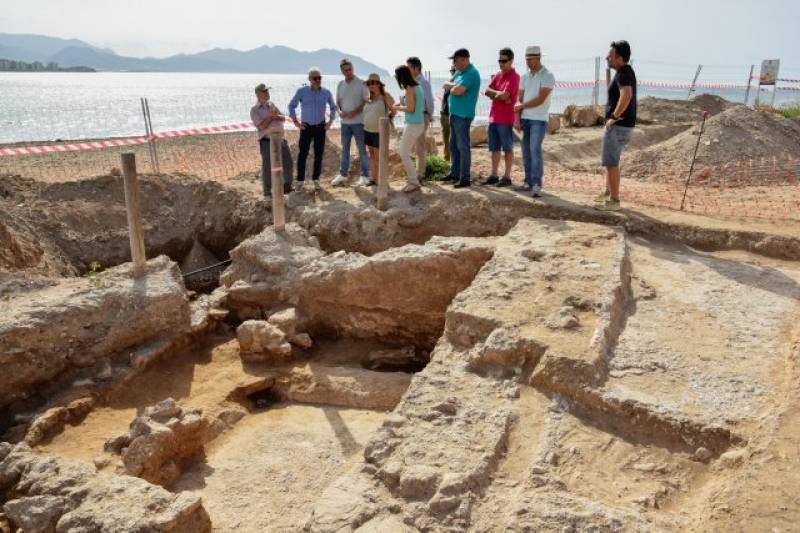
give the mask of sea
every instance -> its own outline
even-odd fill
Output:
[[[71,140],[127,137],[145,135],[141,98],[147,98],[154,132],[249,122],[249,109],[255,103],[254,88],[260,82],[272,87],[271,97],[284,110],[297,89],[307,82],[306,75],[262,74],[171,73],[22,73],[0,72],[0,143],[44,143]],[[559,89],[553,92],[551,112],[560,112],[569,104],[585,105],[592,102],[592,88]],[[655,96],[678,99],[687,99],[687,90],[640,87],[639,96]],[[721,90],[714,93],[731,101],[744,102],[744,90]],[[481,97],[477,112],[477,121],[486,120],[489,108],[489,100]],[[788,93],[776,95],[776,106],[800,98],[800,93]],[[342,76],[323,76],[323,85],[333,91]],[[436,95],[441,96],[441,87],[446,78],[433,76],[431,80]],[[385,80],[388,91],[397,97],[402,92],[393,80]],[[600,90],[599,103],[604,103],[605,95]]]

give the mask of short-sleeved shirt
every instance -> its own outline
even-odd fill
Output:
[[[267,128],[258,128],[258,124],[259,124],[271,116],[280,114],[280,112],[276,105],[269,101],[264,104],[259,103],[252,107],[250,113],[254,126],[256,126],[259,139],[268,138],[270,133],[283,131],[284,127],[284,122],[281,120],[273,120]]]
[[[489,123],[513,125],[515,120],[515,114],[514,107],[517,102],[518,93],[520,84],[520,76],[513,68],[504,74],[501,70],[494,76],[489,84],[489,88],[498,91],[508,93],[510,97],[507,101],[493,100],[492,102],[489,117]]]
[[[627,108],[620,119],[615,125],[626,127],[634,127],[636,123],[637,107],[637,82],[635,73],[633,69],[630,65],[626,64],[617,71],[612,82],[608,88],[608,96],[605,116],[607,120],[611,118],[616,108],[620,98],[621,87],[632,86],[632,98]]]
[[[350,82],[343,80],[337,85],[337,100],[340,104],[342,111],[348,112],[356,109],[369,99],[369,90],[358,77],[354,77]],[[363,124],[363,112],[352,118],[340,118],[343,124]]]
[[[480,91],[480,75],[478,71],[471,63],[467,68],[461,71],[457,71],[453,78],[453,83],[457,86],[461,86],[465,88],[465,93],[461,95],[455,95],[451,92],[449,96],[449,107],[450,115],[470,119],[475,117],[475,111]]]
[[[553,75],[546,67],[542,66],[537,72],[526,72],[521,79],[520,89],[524,92],[524,103],[531,101],[538,97],[541,88],[555,89],[555,79]],[[551,92],[542,104],[536,107],[527,108],[522,111],[521,118],[529,120],[548,121],[552,92]]]

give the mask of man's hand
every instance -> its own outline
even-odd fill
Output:
[[[605,122],[605,129],[608,130],[609,130],[616,124],[617,120],[612,117]]]
[[[495,94],[495,99],[505,102],[509,100],[510,98],[510,94],[504,91]]]
[[[523,111],[525,109],[524,104],[520,103],[516,103],[514,107],[514,111],[517,113],[519,113]]]
[[[326,131],[331,129],[331,128],[333,124],[333,120],[329,120],[326,124],[325,127]]]
[[[297,118],[293,118],[292,120],[294,124],[298,129],[303,130],[305,129],[305,124],[301,123]]]
[[[513,128],[519,132],[522,130],[520,117],[517,115],[514,121]]]

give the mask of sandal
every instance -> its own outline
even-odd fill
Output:
[[[415,183],[408,183],[402,190],[402,192],[406,193],[410,193],[418,191],[421,189],[420,185]]]

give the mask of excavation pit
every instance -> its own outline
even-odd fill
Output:
[[[47,502],[58,525],[91,519],[99,529],[124,523],[127,498],[159,510],[147,525],[152,531],[411,531],[604,530],[652,530],[719,529],[740,505],[757,524],[773,524],[777,515],[759,517],[738,494],[742,485],[755,491],[791,469],[790,445],[798,423],[796,398],[800,280],[796,239],[598,213],[570,206],[537,204],[516,196],[455,195],[437,190],[414,199],[393,195],[388,212],[378,211],[364,199],[347,197],[333,202],[291,197],[286,232],[253,227],[225,243],[232,262],[211,292],[190,298],[177,265],[166,257],[150,259],[145,281],[132,282],[127,264],[85,278],[77,270],[42,279],[44,258],[4,293],[13,312],[0,317],[2,363],[16,366],[0,380],[7,443],[0,448],[0,503],[15,522],[21,510]],[[91,403],[83,417],[67,418],[72,401]],[[105,512],[95,505],[112,493],[121,494]],[[37,485],[35,472],[47,472],[56,485]],[[153,179],[170,189],[170,177]],[[195,231],[182,246],[193,246]]]

